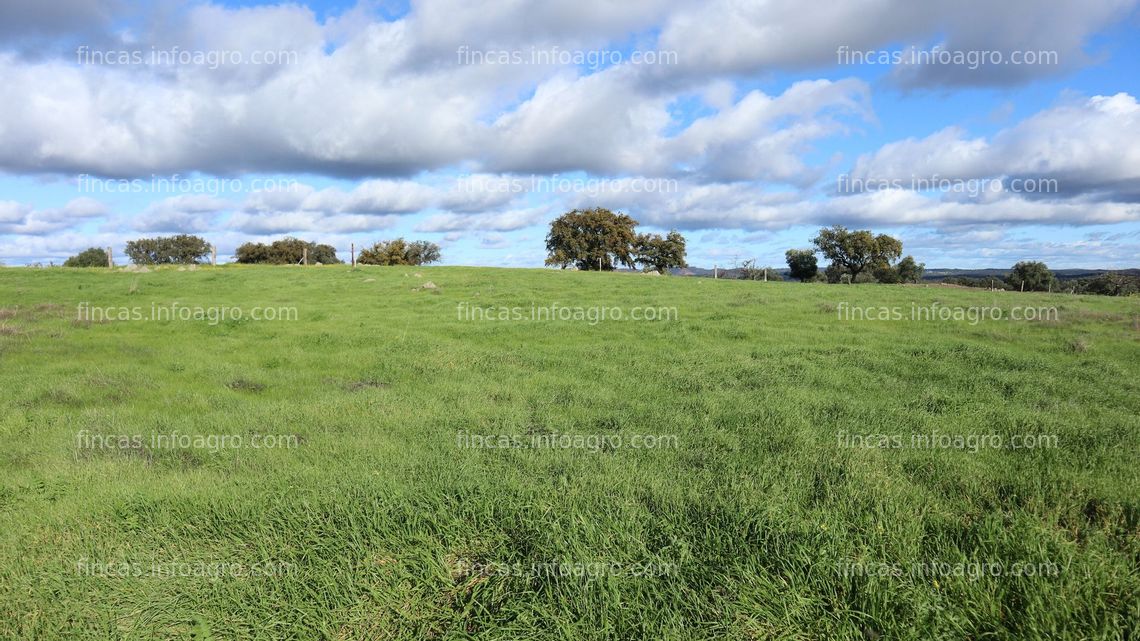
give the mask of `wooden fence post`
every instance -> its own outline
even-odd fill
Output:
[[[303,250],[302,263],[307,266],[308,264],[308,250],[306,246]]]
[[[350,246],[351,262],[351,266],[355,268],[355,247],[354,243],[351,243]]]
[[[114,266],[112,254],[112,247],[108,246],[107,249],[107,268],[113,268]]]
[[[211,246],[212,251],[211,262],[212,266],[216,266],[217,256],[216,244]]]

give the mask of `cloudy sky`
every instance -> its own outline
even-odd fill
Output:
[[[689,263],[709,267],[753,259],[776,266],[787,248],[806,246],[819,225],[841,224],[894,234],[918,260],[937,267],[1006,267],[1023,258],[1043,259],[1053,267],[1140,267],[1140,0],[827,0],[672,0],[414,0],[410,2],[151,2],[144,10],[128,0],[3,0],[0,11],[0,236],[0,260],[10,265],[61,260],[92,245],[121,247],[127,239],[181,232],[203,235],[226,257],[242,242],[292,235],[334,245],[347,260],[348,247],[400,236],[433,240],[443,246],[444,264],[541,266],[548,221],[574,207],[601,206],[630,213],[646,230],[680,229],[690,241]]]

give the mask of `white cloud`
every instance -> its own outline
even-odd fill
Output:
[[[92,199],[84,197],[71,200],[60,208],[36,209],[30,205],[13,201],[0,201],[0,234],[41,235],[50,234],[75,227],[89,220],[107,214],[106,206]]]
[[[1092,35],[1126,15],[1136,4],[1135,0],[1009,0],[997,4],[986,0],[914,3],[907,0],[887,0],[871,3],[854,0],[836,0],[814,10],[799,0],[759,0],[751,3],[734,0],[713,0],[698,4],[690,4],[668,16],[658,47],[678,51],[679,72],[701,77],[711,73],[756,73],[775,69],[831,66],[840,61],[838,49],[844,46],[857,51],[879,50],[899,45],[940,45],[951,51],[1002,51],[1007,58],[1015,51],[1057,51],[1058,65],[988,65],[972,69],[959,65],[933,65],[897,69],[896,81],[908,86],[1004,85],[1057,74],[1085,64],[1088,58],[1083,49]]]
[[[227,201],[206,194],[190,194],[170,197],[150,204],[142,214],[133,220],[133,226],[136,230],[146,232],[170,232],[185,233],[204,232],[214,228],[219,214],[233,206]]]
[[[1027,197],[1059,199],[1080,197],[1121,202],[1140,202],[1140,106],[1134,96],[1121,93],[1111,96],[1098,96],[1047,109],[995,134],[992,139],[968,138],[961,129],[949,128],[922,139],[910,139],[886,145],[876,152],[859,158],[849,176],[857,188],[863,185],[858,181],[884,181],[899,180],[909,184],[912,177],[925,178],[935,177],[968,180],[1015,178],[1023,182],[1006,187],[1021,190]]]
[[[512,231],[547,221],[551,216],[551,208],[543,206],[525,209],[518,209],[495,213],[473,214],[460,214],[448,213],[429,217],[415,228],[418,232],[450,232],[470,230],[493,231]]]
[[[939,45],[949,50],[1057,50],[1060,64],[1028,66],[901,66],[889,71],[887,80],[902,87],[1009,86],[1070,71],[1097,55],[1089,40],[1134,8],[1139,0],[1014,0],[998,5],[980,0],[926,3],[844,0],[814,7],[790,0],[613,3],[607,0],[494,0],[476,5],[458,0],[414,0],[407,16],[381,22],[367,2],[326,19],[300,4],[232,8],[207,1],[151,11],[113,0],[66,0],[50,3],[11,0],[0,7],[0,78],[12,98],[0,104],[0,171],[18,176],[87,174],[120,178],[194,173],[220,176],[308,174],[361,181],[322,189],[306,184],[249,194],[239,203],[195,193],[162,199],[110,217],[104,204],[85,198],[51,209],[14,201],[0,202],[0,234],[29,246],[59,251],[40,236],[76,234],[84,224],[118,232],[209,232],[222,238],[289,233],[358,234],[402,225],[457,241],[465,234],[498,247],[508,232],[540,224],[567,208],[601,205],[628,210],[644,224],[665,228],[775,230],[805,223],[900,224],[989,233],[1015,224],[1084,225],[1136,222],[1140,191],[1140,108],[1135,97],[1125,93],[1065,101],[985,137],[957,125],[883,146],[853,163],[851,179],[930,177],[1001,180],[1032,178],[1057,181],[1053,193],[924,194],[901,190],[837,195],[819,181],[841,158],[818,153],[820,144],[877,125],[869,85],[860,79],[806,80],[774,92],[771,72],[835,68],[837,48],[874,49]],[[676,64],[620,64],[594,72],[563,64],[462,64],[457,48],[475,51],[505,47],[516,52],[651,49],[676,54]],[[77,39],[93,50],[110,47],[230,53],[224,65],[79,65],[67,42]],[[273,64],[231,64],[268,51],[286,58]],[[669,189],[635,189],[645,179],[674,181]],[[553,185],[567,174],[588,182],[565,190]]]

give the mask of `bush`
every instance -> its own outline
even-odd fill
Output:
[[[64,267],[108,267],[108,256],[105,249],[93,247],[67,259],[63,264]]]
[[[886,284],[897,284],[901,282],[899,271],[888,264],[879,264],[872,269],[870,274],[873,278],[871,282],[876,282]],[[868,282],[859,279],[867,273],[863,272],[858,277],[855,282]]]
[[[850,274],[845,268],[836,262],[832,262],[824,271],[825,280],[829,283],[835,284],[843,282],[850,282]]]
[[[275,241],[268,245],[261,243],[246,243],[238,247],[235,253],[235,261],[244,264],[297,264],[301,262],[304,256],[304,251],[308,249],[308,259],[309,263],[332,264],[339,264],[343,262],[337,258],[335,248],[326,244],[319,244],[290,237]]]

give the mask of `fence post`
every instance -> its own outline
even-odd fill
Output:
[[[112,254],[112,247],[108,245],[107,250],[107,268],[113,268],[114,266]]]
[[[212,266],[216,266],[217,255],[216,246],[217,245],[212,245],[211,247],[212,251],[211,262]]]
[[[351,262],[351,266],[355,268],[355,247],[354,243],[351,243],[350,246]]]
[[[307,266],[308,264],[308,250],[306,246],[303,250],[302,263]]]

